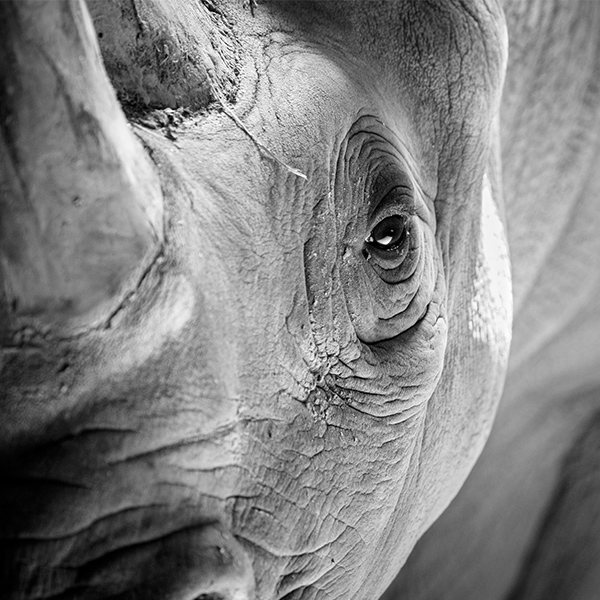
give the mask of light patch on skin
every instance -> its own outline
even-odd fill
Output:
[[[493,198],[492,188],[488,176],[484,173],[482,189],[482,208],[480,242],[480,260],[476,263],[473,285],[473,293],[470,303],[468,326],[474,340],[489,347],[496,356],[505,358],[510,342],[510,327],[505,326],[512,321],[512,294],[509,253],[503,222]]]
[[[190,320],[194,312],[195,303],[193,290],[189,282],[181,277],[162,289],[154,308],[146,313],[142,319],[142,323],[138,324],[129,332],[133,335],[127,336],[119,349],[118,358],[111,366],[112,373],[125,373],[143,364],[152,354],[156,353],[167,340],[176,338]]]

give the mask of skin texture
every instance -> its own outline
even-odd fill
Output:
[[[505,24],[500,6],[493,2],[265,2],[252,13],[233,0],[218,6],[221,36],[214,42],[218,54],[228,35],[237,40],[235,104],[224,95],[217,70],[206,67],[206,94],[193,99],[206,109],[158,130],[135,118],[133,129],[161,183],[163,244],[141,278],[122,276],[117,309],[100,308],[73,332],[70,313],[53,327],[8,301],[15,290],[4,266],[1,441],[0,590],[8,600],[253,598],[294,600],[372,598],[383,592],[417,540],[457,492],[486,441],[504,381],[512,323],[509,262],[500,189],[498,110],[506,62]],[[402,260],[365,246],[365,240],[381,219],[398,214],[405,218],[407,235]],[[83,20],[78,39],[95,50],[87,14],[79,1],[6,3],[10,10],[49,10],[36,26],[51,25],[54,9]],[[162,87],[142,77],[136,89],[165,102],[184,102],[190,90],[172,87],[167,76]],[[148,2],[141,36],[161,22]],[[102,112],[99,129],[132,133]],[[75,161],[63,167],[85,182],[89,174]],[[126,77],[115,84],[123,102],[132,83]],[[93,89],[85,88],[81,103],[92,102]],[[68,71],[74,82],[83,76],[77,69]],[[60,73],[65,63],[49,58]]]
[[[600,143],[600,99],[597,85],[600,65],[599,6],[589,2],[507,2],[505,6],[509,36],[509,63],[501,113],[503,182],[515,299],[515,325],[506,388],[488,445],[456,500],[422,540],[385,598],[450,599],[585,598],[591,600],[597,596],[598,567],[595,524],[598,518],[599,495],[589,474],[597,460],[592,450],[600,398],[600,316],[598,298],[600,291],[600,181],[598,174]]]

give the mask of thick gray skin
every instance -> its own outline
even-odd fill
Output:
[[[600,479],[597,465],[600,458],[600,428],[597,423],[600,400],[600,117],[600,4],[583,0],[572,2],[505,2],[509,38],[509,63],[501,113],[503,178],[515,302],[515,326],[506,388],[488,445],[456,500],[420,542],[385,599],[443,600],[592,600],[598,597],[600,581]]]
[[[86,325],[89,299],[19,313],[10,253],[3,255],[6,298],[2,356],[1,485],[2,597],[12,600],[129,598],[191,600],[199,597],[320,600],[374,598],[384,591],[418,539],[456,494],[486,440],[503,385],[511,333],[510,276],[500,194],[497,120],[506,58],[505,24],[497,3],[406,0],[395,2],[264,2],[252,14],[235,1],[222,4],[240,44],[239,86],[234,107],[193,116],[177,128],[175,143],[161,131],[136,126],[160,178],[164,203],[164,242],[139,284],[132,275],[117,311],[106,297]],[[363,256],[364,240],[379,219],[400,212],[409,213],[414,268],[405,282],[384,283],[376,258]],[[402,190],[386,208],[379,205],[390,188]],[[76,325],[71,325],[68,306],[78,306]],[[273,155],[304,174],[304,179],[273,159]],[[64,168],[78,174],[76,160]]]

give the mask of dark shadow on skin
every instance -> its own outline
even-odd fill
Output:
[[[558,479],[558,484],[537,532],[533,539],[528,553],[511,592],[505,600],[589,600],[596,597],[600,586],[600,410],[592,418],[565,458]],[[600,398],[600,389],[592,393],[597,403]]]

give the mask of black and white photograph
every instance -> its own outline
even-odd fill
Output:
[[[0,600],[600,600],[600,0],[0,0]]]

